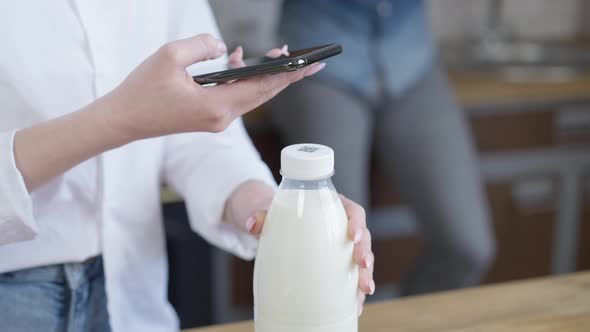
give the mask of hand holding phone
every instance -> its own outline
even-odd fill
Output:
[[[277,58],[265,57],[245,60],[246,67],[236,68],[192,77],[195,82],[203,85],[207,84],[222,83],[262,75],[275,74],[297,70],[339,54],[342,52],[342,47],[337,44],[329,44],[290,52],[289,56],[283,55]]]

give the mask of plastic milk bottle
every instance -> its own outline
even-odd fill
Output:
[[[298,144],[283,148],[281,155],[281,173],[283,178],[270,208],[261,234],[254,275],[255,324],[257,332],[358,332],[357,294],[358,290],[358,268],[353,260],[353,243],[348,234],[348,220],[339,197],[331,181],[331,177],[334,173],[334,152],[330,147],[314,144]]]

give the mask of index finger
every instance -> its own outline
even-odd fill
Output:
[[[242,46],[238,46],[235,50],[235,51],[230,54],[228,61],[228,65],[232,68],[238,68],[245,67],[246,65],[243,59],[243,50]]]
[[[285,56],[289,56],[288,47],[288,45],[286,44],[281,48],[276,48],[269,51],[266,55],[267,57],[276,58],[284,55]]]

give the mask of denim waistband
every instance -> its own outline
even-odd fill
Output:
[[[0,274],[0,281],[37,282],[47,282],[68,284],[72,288],[76,288],[81,284],[93,279],[103,274],[102,256],[97,256],[88,259],[80,263],[69,263],[43,266],[4,273]]]

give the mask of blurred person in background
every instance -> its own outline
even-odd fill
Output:
[[[292,50],[330,43],[341,43],[344,49],[323,72],[302,84],[295,84],[272,102],[273,119],[288,143],[309,141],[331,146],[335,151],[337,169],[333,180],[340,191],[365,206],[369,205],[369,177],[371,154],[374,150],[388,180],[395,182],[405,201],[414,209],[425,239],[425,249],[416,264],[400,285],[402,296],[475,285],[481,280],[493,260],[495,247],[472,140],[463,115],[437,62],[437,50],[430,30],[426,2],[417,0],[285,0],[280,27],[281,36]]]
[[[7,331],[178,331],[177,317],[167,298],[167,264],[160,206],[160,189],[163,181],[170,185],[185,199],[192,228],[211,243],[244,258],[253,258],[256,251],[256,236],[262,230],[264,211],[271,203],[276,183],[246,135],[240,116],[271,98],[291,83],[318,72],[321,64],[290,73],[254,78],[206,88],[195,84],[187,71],[202,73],[226,69],[228,59],[207,1],[110,1],[3,2],[0,6],[0,21],[4,48],[0,55],[0,330]],[[361,264],[359,302],[375,288],[372,278],[373,257],[362,208],[343,197],[348,214],[351,239],[356,239],[355,258]],[[231,66],[243,66],[241,48],[228,58]],[[275,49],[268,56],[279,56],[282,51]]]

